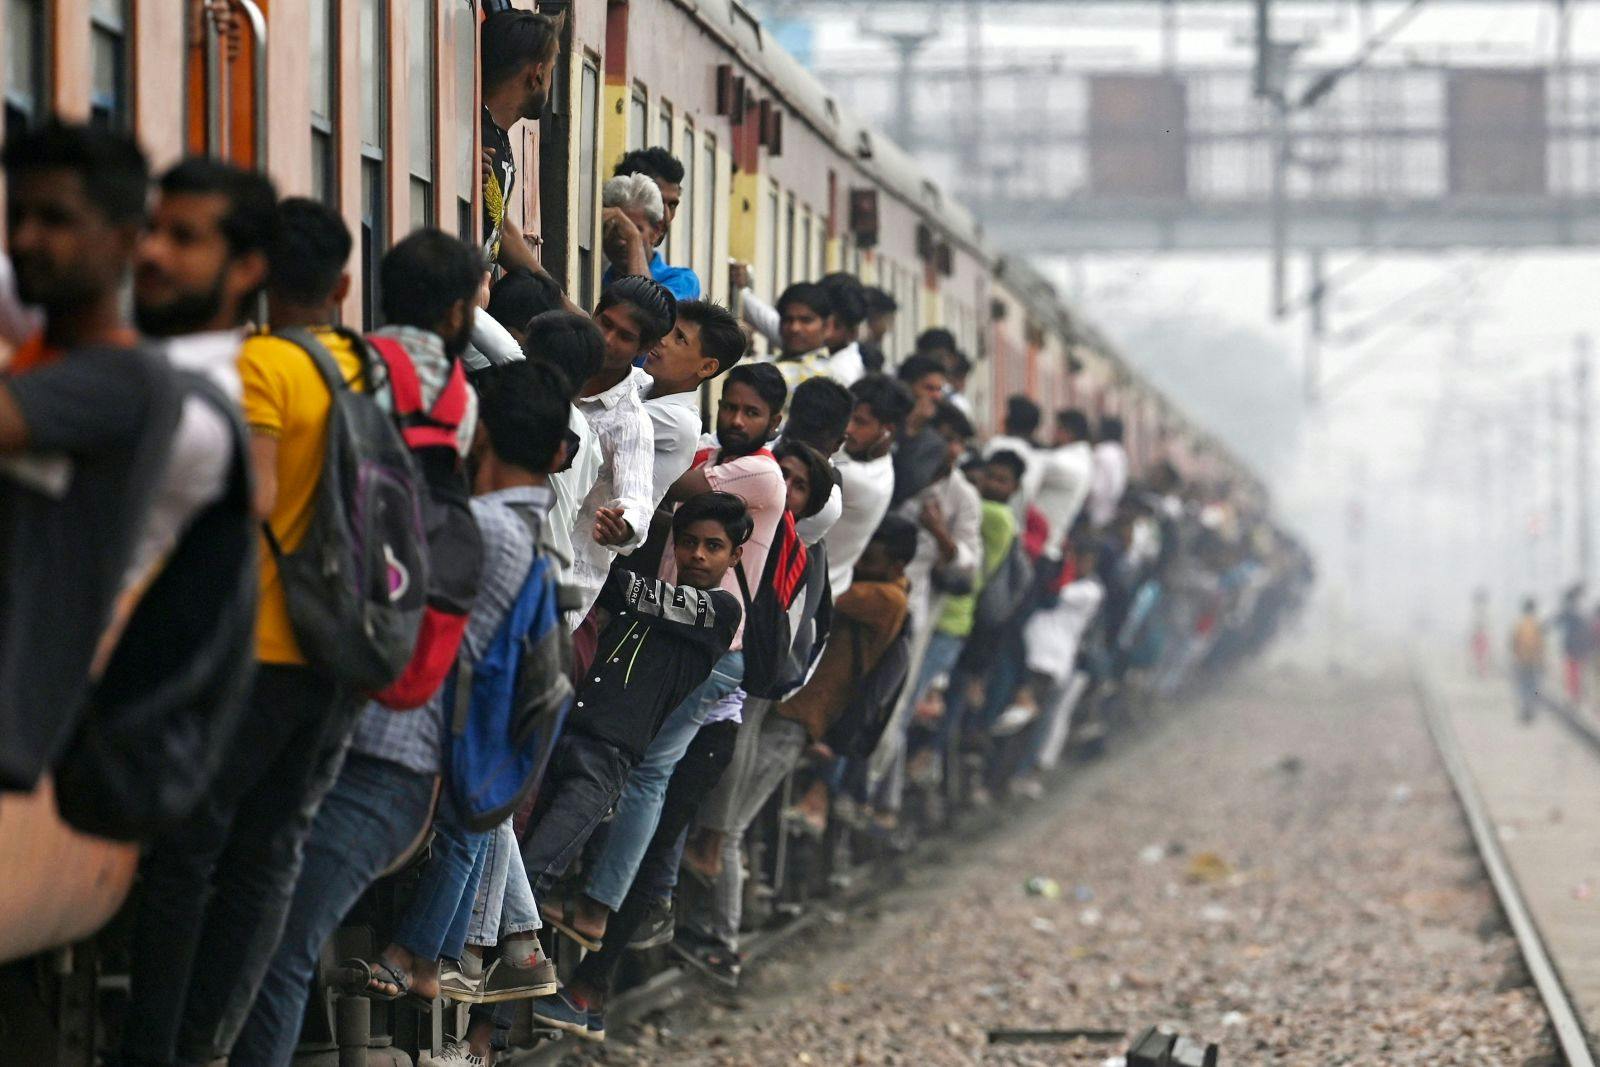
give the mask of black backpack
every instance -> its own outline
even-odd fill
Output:
[[[225,494],[195,517],[136,607],[105,670],[92,689],[80,726],[54,773],[57,803],[64,820],[81,831],[116,840],[150,839],[180,824],[207,793],[239,723],[254,665],[253,644],[257,594],[256,529],[252,508],[247,436],[236,405],[211,381],[191,372],[177,372],[185,390],[208,403],[226,418],[233,432],[233,457]]]
[[[992,573],[988,576],[978,594],[974,610],[974,633],[991,634],[1000,630],[1017,618],[1034,603],[1034,568],[1018,537]]]
[[[331,394],[324,462],[311,524],[301,545],[286,553],[267,523],[261,527],[280,569],[291,625],[307,662],[348,691],[377,692],[395,680],[410,661],[423,617],[429,574],[429,558],[423,524],[423,481],[416,461],[394,422],[369,395],[352,391],[327,348],[307,329],[288,329],[278,335],[302,348],[317,368]],[[364,345],[357,344],[366,366],[366,382],[372,383],[371,362]]]
[[[808,550],[798,534],[792,514],[785,510],[779,522],[765,562],[758,590],[752,595],[742,563],[735,565],[745,608],[743,652],[744,664],[742,687],[750,697],[777,699],[787,690],[789,657],[793,646],[796,621],[793,615],[803,608],[802,590],[807,571]]]

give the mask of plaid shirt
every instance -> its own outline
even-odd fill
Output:
[[[482,579],[462,641],[461,654],[475,661],[484,654],[522,588],[533,560],[534,542],[518,510],[531,515],[540,530],[554,497],[546,487],[516,487],[474,497],[470,504],[480,532],[484,551]],[[442,688],[423,708],[397,712],[371,702],[362,712],[350,750],[399,765],[417,773],[431,775],[441,773],[445,724],[446,691]]]

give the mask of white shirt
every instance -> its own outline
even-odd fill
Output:
[[[796,523],[796,531],[806,545],[814,545],[825,538],[837,523],[843,511],[843,487],[836,483],[826,503],[818,513]]]
[[[831,588],[835,600],[851,585],[855,565],[888,510],[895,484],[892,456],[888,454],[873,460],[855,460],[842,450],[832,460],[841,477],[842,513],[827,537]]]
[[[490,367],[525,360],[525,355],[514,337],[496,320],[483,309],[474,307],[474,320],[470,344],[461,357],[466,370],[477,371]]]
[[[1036,505],[1050,524],[1050,533],[1044,548],[1044,558],[1061,559],[1065,541],[1072,526],[1085,504],[1091,487],[1094,463],[1091,446],[1087,442],[1079,441],[1065,446],[1041,451],[1039,455],[1042,472]]]
[[[8,256],[0,251],[0,344],[11,346],[20,345],[44,327],[43,313],[22,303],[16,289],[14,272]]]
[[[1012,508],[1019,521],[1019,533],[1024,527],[1028,507],[1035,502],[1044,471],[1037,450],[1031,442],[1018,437],[1001,434],[990,439],[983,449],[983,454],[986,459],[1001,451],[1012,451],[1024,461],[1024,471],[1019,491],[1012,501]]]
[[[673,483],[690,467],[697,449],[701,428],[698,390],[693,390],[658,398],[650,397],[656,382],[643,368],[633,368],[631,377],[651,422],[654,437],[653,494],[652,508],[658,506]]]
[[[1081,639],[1098,611],[1104,597],[1104,588],[1093,576],[1085,576],[1062,588],[1055,602],[1036,611],[1029,617],[1024,630],[1024,642],[1029,670],[1047,675],[1058,685],[1063,684],[1072,674]]]
[[[828,361],[828,375],[848,389],[865,375],[865,365],[862,358],[858,342],[853,341],[832,354]]]
[[[936,501],[943,513],[947,529],[956,546],[955,555],[943,569],[951,577],[974,579],[982,556],[981,527],[981,497],[963,474],[957,471],[929,486],[900,505],[897,513],[919,525],[916,555],[906,569],[906,576],[911,585],[910,610],[914,621],[921,630],[929,617],[936,594],[933,588],[932,575],[939,561],[939,547],[931,533],[921,527],[919,515],[928,500]]]
[[[551,476],[550,483],[554,498],[548,522],[548,530],[553,547],[560,558],[559,574],[562,581],[571,581],[575,554],[573,533],[579,508],[597,479],[601,461],[596,438],[587,418],[572,406],[569,410],[569,428],[578,438],[577,450],[569,468]],[[581,618],[575,621],[568,619],[573,628]]]
[[[185,396],[168,462],[124,578],[127,586],[142,581],[176,545],[191,520],[226,491],[232,452],[232,432],[228,421],[200,396]],[[169,339],[163,348],[173,367],[205,375],[236,405],[242,401],[242,384],[236,365],[245,334],[242,328],[200,333]]]
[[[577,511],[571,530],[575,556],[571,581],[582,595],[580,617],[587,614],[605,583],[614,555],[629,553],[645,541],[654,509],[654,433],[630,374],[604,392],[576,400],[574,406],[590,423],[600,461],[597,476]],[[594,539],[594,521],[600,507],[620,508],[632,531],[628,539],[618,545],[602,545]]]
[[[1096,528],[1103,528],[1113,521],[1128,482],[1128,461],[1126,452],[1118,441],[1102,441],[1093,447],[1093,473],[1088,504],[1090,519]]]

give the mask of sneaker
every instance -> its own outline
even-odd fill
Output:
[[[464,966],[454,961],[448,961],[442,965],[440,973],[440,992],[442,997],[449,999],[475,1003],[479,1001],[483,988],[483,974],[472,975],[468,966]]]
[[[437,1055],[424,1054],[419,1057],[417,1067],[485,1067],[486,1062],[485,1058],[471,1052],[466,1042],[459,1039],[452,1039],[445,1044]]]
[[[647,912],[626,947],[631,950],[641,951],[665,945],[673,939],[675,932],[675,924],[672,906],[672,901],[669,897],[652,902]]]
[[[485,976],[482,988],[482,1002],[489,1003],[546,996],[555,993],[559,988],[555,966],[549,959],[540,956],[536,961],[519,963],[502,957],[491,964]]]
[[[601,1013],[592,1013],[573,1002],[567,992],[563,990],[552,994],[539,997],[532,1002],[532,1016],[535,1024],[547,1026],[591,1041],[602,1042],[606,1038]]]
[[[1037,717],[1037,709],[1021,704],[1012,704],[1004,710],[990,730],[991,735],[997,737],[1008,737],[1019,732]]]
[[[686,963],[713,981],[730,989],[737,989],[742,968],[742,960],[738,953],[716,944],[697,944],[676,940],[672,945],[674,952]]]

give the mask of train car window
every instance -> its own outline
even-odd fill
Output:
[[[580,115],[578,133],[578,179],[577,259],[580,306],[591,309],[595,303],[597,280],[597,264],[595,252],[597,157],[600,79],[598,65],[587,57],[583,64],[580,90]]]
[[[797,205],[795,195],[791,192],[787,199],[784,234],[785,242],[785,253],[784,258],[788,272],[785,284],[806,280],[803,273],[803,264],[797,260]]]
[[[692,270],[695,265],[693,261],[698,215],[694,208],[694,195],[697,184],[696,165],[696,133],[694,127],[685,124],[679,157],[685,169],[683,193],[676,221],[677,236],[674,243],[681,251],[681,257]]]
[[[361,0],[358,12],[362,144],[361,153],[361,264],[363,284],[363,329],[370,330],[380,325],[378,282],[378,266],[386,250],[388,209],[385,185],[385,155],[387,147],[388,75],[388,30],[385,0]]]
[[[456,187],[458,194],[456,209],[458,235],[470,244],[476,244],[473,191],[482,182],[479,155],[473,150],[475,131],[479,122],[476,104],[478,81],[476,52],[478,31],[477,13],[470,4],[450,2],[446,6],[446,18],[450,25],[453,48],[452,66],[454,106],[450,118],[458,137]]]
[[[38,122],[46,109],[47,51],[45,44],[45,15],[41,0],[7,0],[5,7],[6,28],[6,71],[4,87],[5,134],[9,137]]]
[[[435,219],[434,200],[434,171],[437,133],[434,118],[437,100],[436,78],[437,0],[408,0],[406,10],[407,25],[406,44],[406,91],[408,106],[407,142],[411,194],[410,217],[413,228],[432,225]]]
[[[633,87],[631,101],[627,141],[629,150],[638,150],[648,147],[648,106],[646,90],[642,84],[636,82]]]
[[[781,292],[780,250],[780,196],[777,184],[773,182],[770,186],[768,201],[768,243],[767,254],[770,267],[769,286],[769,295],[774,301]]]
[[[711,298],[716,271],[714,264],[716,197],[718,170],[715,139],[708,134],[703,137],[702,164],[698,167],[696,188],[690,190],[690,195],[696,202],[698,216],[702,221],[698,232],[694,255],[694,265],[706,288],[706,297]]]
[[[109,129],[124,129],[128,124],[128,36],[127,0],[91,0],[91,64],[90,119],[94,125]]]
[[[335,146],[335,124],[339,95],[337,89],[338,56],[337,5],[331,0],[310,0],[308,54],[311,95],[311,121],[310,125],[313,197],[336,209],[338,202],[337,152]]]
[[[812,257],[812,231],[813,225],[811,212],[808,208],[803,211],[801,221],[801,244],[799,276],[808,279],[817,278],[819,274],[815,269]]]

